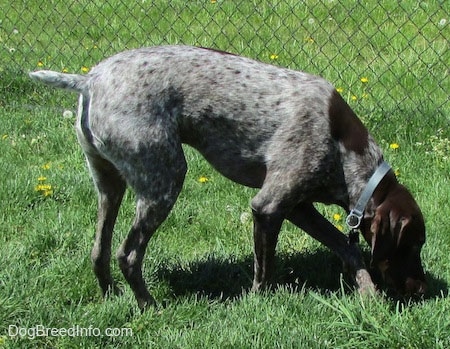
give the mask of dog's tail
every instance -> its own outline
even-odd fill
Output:
[[[75,92],[82,93],[87,90],[87,84],[88,78],[86,75],[70,74],[60,73],[52,71],[44,70],[29,73],[30,78],[32,79],[53,87],[64,89]]]

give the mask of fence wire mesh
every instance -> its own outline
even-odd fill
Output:
[[[422,115],[449,120],[449,19],[450,6],[448,1],[365,1],[331,0],[298,1],[294,0],[263,1],[235,0],[172,1],[82,0],[55,0],[38,2],[24,1],[4,2],[0,19],[1,95],[10,97],[0,101],[0,106],[15,103],[26,103],[30,91],[25,72],[37,69],[47,69],[82,73],[102,59],[116,52],[135,47],[165,44],[186,44],[211,47],[251,57],[259,60],[321,75],[331,81],[359,113],[385,115],[398,109],[409,114]]]

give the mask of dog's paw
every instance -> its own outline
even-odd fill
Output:
[[[367,270],[363,269],[361,269],[356,271],[355,280],[358,287],[358,292],[362,295],[374,295],[377,293],[377,289],[371,278],[371,277]]]

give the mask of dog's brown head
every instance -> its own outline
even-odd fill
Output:
[[[408,296],[415,295],[423,295],[426,291],[426,285],[425,276],[421,261],[420,253],[425,240],[425,226],[423,217],[420,209],[409,191],[396,180],[392,172],[382,181],[374,194],[374,200],[375,206],[372,212],[367,212],[361,228],[364,237],[371,247],[372,251],[372,266],[378,268],[387,284],[394,287],[400,294]]]

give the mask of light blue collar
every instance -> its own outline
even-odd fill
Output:
[[[378,185],[384,177],[391,169],[391,167],[384,160],[377,168],[369,180],[365,188],[357,202],[355,206],[350,212],[346,219],[346,223],[351,229],[355,230],[360,226],[363,216],[364,211],[369,201]]]

